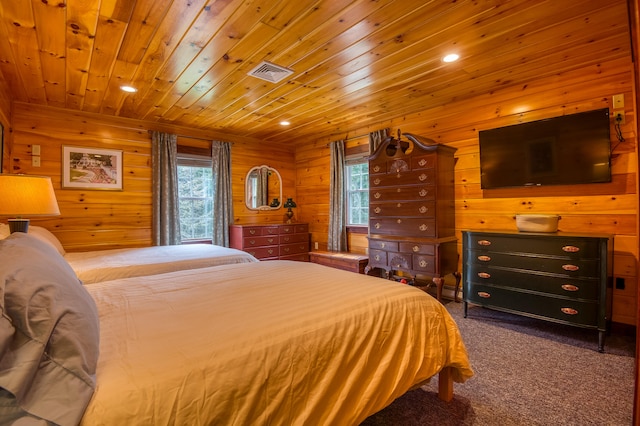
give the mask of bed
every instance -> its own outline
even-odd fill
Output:
[[[88,284],[121,278],[150,275],[160,273],[232,263],[258,262],[256,258],[248,253],[237,249],[208,244],[192,244],[101,250],[82,252],[66,252],[59,240],[51,232],[44,228],[32,225],[29,229],[29,234],[54,247],[67,261],[83,284]],[[6,238],[9,234],[8,226],[0,223],[0,238]]]
[[[83,295],[81,305],[93,313],[81,316],[89,323],[87,336],[97,323],[101,334],[97,348],[92,339],[77,346],[82,355],[56,361],[85,380],[73,405],[64,407],[75,414],[59,424],[107,425],[118,424],[358,424],[410,389],[440,375],[445,400],[452,381],[463,382],[473,375],[458,327],[441,304],[421,290],[387,280],[303,262],[277,261],[224,265],[106,281],[85,286],[67,275],[59,286],[83,289],[90,302]],[[23,258],[31,250],[46,252],[46,256],[39,255],[49,270],[72,271],[61,255],[39,241],[24,234],[0,240],[0,255],[13,259],[9,268],[29,269]],[[16,417],[31,415],[17,400],[0,396],[0,414],[3,406],[12,406]],[[2,270],[6,288],[25,287],[25,282],[6,281],[6,277],[18,275]],[[51,273],[46,277],[28,276],[28,286],[41,279],[52,285]],[[0,362],[0,386],[6,390],[2,366],[6,354]],[[87,386],[94,390],[87,399]],[[60,320],[54,319],[54,334]]]

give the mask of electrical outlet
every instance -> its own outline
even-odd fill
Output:
[[[614,111],[614,122],[615,124],[624,125],[625,123],[625,112],[622,110],[618,110],[620,111]]]
[[[319,246],[318,242],[315,242],[314,244],[315,250],[318,250]]]
[[[613,95],[613,109],[622,108],[624,108],[624,96],[623,94]]]
[[[35,167],[40,167],[41,165],[40,160],[40,156],[33,156],[32,159],[32,166]]]

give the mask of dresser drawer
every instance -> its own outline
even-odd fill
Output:
[[[571,277],[591,277],[598,278],[600,275],[600,263],[596,258],[584,259],[559,258],[530,254],[525,255],[514,253],[485,252],[478,250],[471,250],[469,262],[482,266],[500,267],[511,269],[519,269],[542,272],[546,272],[559,275],[565,275]]]
[[[307,242],[302,243],[280,244],[279,256],[287,256],[300,253],[309,253],[309,246]]]
[[[244,247],[247,249],[254,247],[277,245],[279,242],[279,237],[276,235],[272,236],[264,236],[248,237],[244,238]]]
[[[388,265],[391,269],[396,270],[412,270],[412,256],[408,254],[391,252],[392,253],[388,253]]]
[[[242,227],[242,233],[244,237],[251,236],[274,235],[279,235],[279,226],[257,226],[255,227]]]
[[[581,301],[537,294],[519,292],[497,287],[471,284],[466,290],[465,300],[485,306],[536,317],[543,317],[557,321],[586,326],[592,326],[598,323],[598,304],[594,302]]]
[[[369,220],[369,226],[370,232],[374,234],[391,235],[410,235],[417,238],[424,237],[434,237],[436,233],[435,220],[430,218],[374,218]]]
[[[435,185],[435,171],[431,169],[417,171],[411,172],[410,171],[391,174],[379,175],[370,176],[369,183],[370,181],[370,188],[394,187],[394,188],[400,185]]]
[[[408,252],[416,254],[420,254],[435,255],[436,249],[435,244],[428,244],[413,242],[399,242],[399,252]]]
[[[413,255],[412,258],[413,270],[419,273],[427,273],[432,274],[436,272],[435,256],[425,255]]]
[[[282,234],[279,236],[279,240],[280,244],[284,244],[300,242],[304,242],[308,243],[309,239],[309,237],[308,233],[303,233],[305,234]]]
[[[369,239],[369,247],[370,249],[390,251],[398,251],[398,242],[376,239]]]
[[[263,260],[277,259],[279,255],[279,246],[266,246],[264,247],[258,247],[252,248],[248,247],[244,250],[258,259]]]
[[[374,249],[369,249],[369,263],[371,267],[375,267],[384,268],[388,266],[388,260],[387,251]]]
[[[410,186],[394,188],[370,188],[370,202],[381,201],[405,201],[428,200],[434,200],[436,195],[436,190],[435,186],[423,185],[417,186]]]
[[[594,239],[585,239],[566,237],[559,237],[551,236],[543,238],[531,236],[524,234],[517,237],[498,235],[479,234],[470,236],[470,248],[496,252],[535,253],[572,258],[600,258],[598,241]]]
[[[369,213],[371,218],[387,216],[402,217],[414,217],[418,216],[427,217],[435,217],[435,202],[432,200],[423,200],[425,201],[411,202],[380,202],[370,203],[369,208]]]
[[[416,156],[412,157],[411,162],[411,169],[414,170],[427,169],[434,168],[436,164],[437,160],[437,156],[432,154],[421,156]]]
[[[557,295],[569,298],[597,301],[599,297],[599,279],[580,279],[565,277],[561,277],[530,271],[519,271],[476,265],[465,265],[464,270],[464,282],[472,284],[491,285],[495,287],[513,288],[525,291]]]

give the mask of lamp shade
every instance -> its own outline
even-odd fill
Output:
[[[55,194],[50,177],[18,174],[0,174],[0,216],[50,216],[59,215],[60,213]]]

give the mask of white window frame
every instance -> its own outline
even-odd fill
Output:
[[[212,169],[212,157],[190,154],[179,153],[177,157],[177,166],[179,167],[183,166],[190,167],[198,167]],[[181,231],[181,243],[211,242],[213,235],[202,237],[204,238],[187,238]],[[213,217],[211,217],[211,231],[213,228]],[[179,204],[181,198],[179,192],[178,197]],[[211,201],[213,208],[213,195]]]
[[[368,202],[366,209],[366,220],[362,223],[353,223],[352,216],[351,195],[356,192],[364,192],[368,193],[369,187],[368,172],[367,174],[367,178],[362,182],[366,184],[366,188],[361,188],[353,190],[351,188],[351,183],[352,167],[361,164],[366,164],[368,169],[368,158],[363,156],[359,156],[357,157],[350,157],[345,160],[345,169],[344,173],[345,179],[345,204],[347,211],[347,226],[354,227],[368,227],[368,220],[369,216],[368,207]]]

